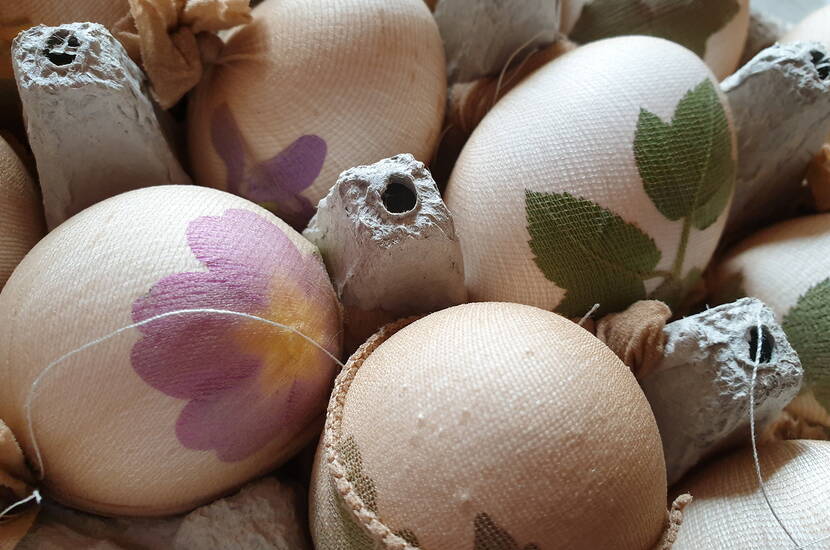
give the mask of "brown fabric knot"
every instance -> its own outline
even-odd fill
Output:
[[[33,490],[29,483],[32,478],[26,466],[24,456],[11,431],[4,423],[0,420],[0,512],[31,495]],[[16,508],[0,519],[0,550],[12,550],[25,535],[33,525],[39,510],[38,504],[33,501]]]
[[[663,330],[672,313],[668,306],[662,302],[654,300],[645,300],[636,302],[623,312],[608,315],[599,320],[596,325],[596,336],[608,346],[632,371],[639,380],[657,366],[663,357],[666,338]]]
[[[132,59],[143,68],[152,86],[153,96],[162,108],[169,109],[200,81],[207,61],[216,57],[216,32],[250,22],[251,12],[248,0],[129,0],[131,13],[114,25],[113,33],[121,42]]]

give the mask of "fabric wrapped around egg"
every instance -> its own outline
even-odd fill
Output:
[[[45,227],[39,194],[35,185],[18,155],[4,139],[0,136],[0,290],[16,266],[45,233]]]
[[[795,412],[810,421],[830,427],[830,354],[830,214],[821,214],[786,221],[761,231],[742,242],[720,263],[711,281],[716,291],[716,302],[727,301],[739,296],[754,296],[767,303],[779,319],[790,343],[798,353],[805,371],[806,394],[794,402]]]
[[[750,13],[748,0],[564,0],[561,30],[576,42],[585,43],[605,38],[626,35],[649,35],[674,41],[690,49],[702,58],[720,80],[730,75],[737,69],[748,33]]]
[[[558,315],[529,306],[501,303],[480,303],[452,307],[408,324],[406,320],[384,329],[357,351],[339,376],[329,406],[325,432],[317,452],[311,495],[311,527],[317,550],[411,549],[583,549],[652,550],[666,527],[666,474],[659,434],[650,407],[629,369],[606,347],[586,330]]]
[[[798,544],[794,545],[787,533],[772,514],[758,483],[751,450],[745,449],[708,466],[686,481],[680,482],[677,487],[694,495],[694,499],[684,511],[683,524],[673,550],[778,550],[786,548],[827,548],[830,519],[830,442],[799,440],[778,442],[758,448],[760,465],[767,494],[778,517]]]
[[[122,194],[83,211],[54,230],[27,255],[0,294],[0,416],[14,432],[31,463],[46,473],[41,489],[63,503],[95,513],[140,516],[167,515],[187,510],[230,490],[282,463],[319,431],[336,365],[324,350],[336,355],[340,352],[340,321],[337,300],[316,248],[266,210],[225,192],[191,186],[158,186]],[[204,313],[176,314],[171,312],[203,308],[228,310],[264,318],[292,327],[320,346],[320,350],[297,333],[238,316]],[[44,374],[46,367],[65,354],[128,325],[143,322],[56,364]],[[31,427],[27,415],[27,399],[31,399]]]
[[[267,0],[253,9],[253,22],[233,32],[216,63],[193,93],[188,115],[190,160],[197,183],[239,194],[270,209],[298,229],[305,226],[317,204],[344,170],[402,153],[411,153],[420,161],[429,162],[440,131],[446,93],[443,47],[436,23],[423,0]]]
[[[648,296],[676,306],[692,290],[712,255],[724,225],[734,187],[735,165],[735,138],[729,109],[709,70],[692,52],[674,43],[652,37],[625,37],[599,41],[579,48],[542,67],[504,97],[476,128],[458,159],[445,195],[462,243],[467,286],[473,300],[518,302],[556,311],[570,317],[582,316],[597,302],[601,313],[619,311]]]

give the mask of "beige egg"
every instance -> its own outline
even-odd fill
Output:
[[[767,303],[781,322],[791,344],[798,353],[805,370],[806,390],[813,392],[819,404],[830,411],[830,291],[830,214],[821,214],[786,221],[763,230],[743,241],[726,256],[713,273],[712,283],[720,302],[739,296],[754,296]],[[813,399],[808,397],[799,400],[795,405],[800,416],[830,426],[830,416],[818,409]]]
[[[229,491],[283,462],[318,432],[336,365],[323,350],[338,355],[340,324],[336,298],[316,248],[272,214],[250,202],[221,191],[190,186],[158,186],[122,194],[83,211],[54,230],[25,257],[0,294],[0,416],[13,431],[31,464],[45,475],[41,485],[47,496],[81,509],[104,514],[151,516],[183,512]],[[191,311],[205,308],[253,315],[291,326],[322,347],[317,349],[296,333],[230,314]]]
[[[704,60],[720,81],[736,71],[746,40],[749,27],[749,0],[689,0],[681,2],[673,0],[565,0],[563,7],[563,21],[562,30],[577,42],[585,43],[604,38],[627,35],[649,35],[674,41],[693,51]]]
[[[657,426],[648,403],[629,369],[601,342],[584,329],[558,315],[532,307],[505,303],[479,303],[453,307],[420,319],[390,336],[391,328],[378,334],[354,355],[336,383],[316,461],[311,496],[311,526],[317,550],[378,548],[389,549],[579,549],[652,550],[666,525],[666,472]]]
[[[729,109],[709,70],[693,53],[671,42],[652,37],[621,37],[588,44],[542,67],[499,101],[473,133],[459,157],[446,192],[464,254],[466,280],[471,297],[483,301],[513,301],[553,310],[568,316],[582,316],[597,302],[601,313],[621,310],[637,300],[652,296],[672,304],[681,301],[706,267],[723,229],[734,186],[735,140]]]
[[[296,227],[304,227],[317,204],[344,170],[402,153],[410,153],[423,163],[430,160],[440,132],[446,93],[446,80],[443,47],[436,24],[424,0],[267,0],[253,9],[253,22],[233,33],[212,70],[208,72],[192,95],[188,118],[190,159],[197,183],[236,193],[265,206]]]
[[[38,191],[21,160],[9,144],[0,135],[0,290],[16,266],[45,233],[45,227],[42,208]]]
[[[771,513],[758,484],[751,449],[745,449],[706,467],[689,479],[680,483],[677,488],[692,493],[694,499],[684,511],[682,527],[673,550],[777,550],[797,547]],[[760,465],[767,494],[775,511],[800,548],[827,548],[830,522],[830,442],[801,440],[776,442],[759,448]]]
[[[830,6],[826,6],[811,13],[781,37],[780,42],[784,43],[793,42],[820,42],[830,49]]]

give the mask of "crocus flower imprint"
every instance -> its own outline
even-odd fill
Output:
[[[133,346],[131,358],[133,368],[148,385],[172,397],[189,400],[176,421],[175,434],[184,447],[196,450],[215,450],[220,461],[240,461],[277,440],[288,446],[323,413],[335,366],[330,358],[295,333],[245,319],[206,313],[167,317],[140,327],[143,337]],[[169,311],[199,308],[225,309],[257,315],[293,327],[336,355],[339,324],[334,293],[320,257],[314,254],[303,255],[279,227],[254,212],[234,208],[219,216],[204,216],[189,223],[186,236],[191,251],[208,270],[173,274],[162,279],[133,304],[133,320],[138,322]]]
[[[251,156],[246,149],[246,144],[228,104],[223,103],[214,112],[211,122],[211,137],[214,148],[226,167],[228,191],[256,202],[275,213],[296,229],[302,230],[314,213],[314,207],[309,200],[299,194],[311,186],[322,170],[327,151],[326,141],[316,135],[303,135],[271,158],[248,167],[246,159]]]

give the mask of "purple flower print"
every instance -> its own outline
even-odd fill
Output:
[[[226,166],[227,176],[227,188],[230,192],[250,199],[273,211],[296,229],[302,230],[314,213],[314,205],[300,193],[312,185],[321,172],[327,152],[326,142],[318,135],[303,135],[270,159],[255,164],[246,170],[247,153],[244,139],[228,106],[225,102],[215,110],[211,122],[211,135],[213,146]]]
[[[190,314],[163,318],[140,327],[142,337],[132,348],[131,359],[134,370],[147,384],[171,397],[188,400],[176,421],[175,434],[184,447],[196,450],[215,450],[220,460],[230,462],[244,459],[269,444],[281,442],[280,447],[290,445],[323,411],[335,368],[331,359],[295,334],[249,320],[214,314]],[[232,209],[219,216],[205,216],[190,222],[186,237],[192,253],[208,270],[173,274],[162,279],[132,305],[135,323],[172,310],[201,308],[224,309],[253,314],[292,326],[336,354],[338,325],[333,291],[320,258],[311,254],[304,256],[278,226],[250,211]]]

